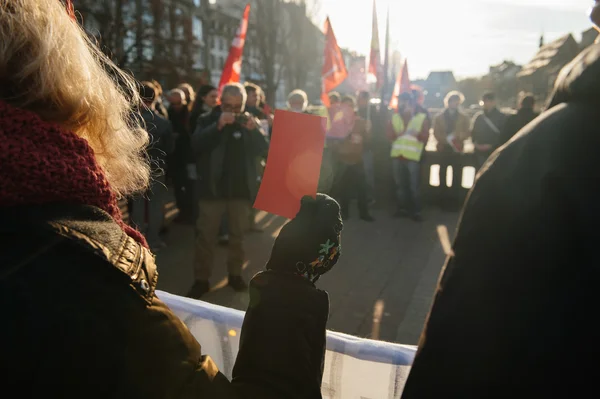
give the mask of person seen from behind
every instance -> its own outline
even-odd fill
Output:
[[[433,125],[433,132],[437,142],[437,151],[439,155],[440,162],[439,171],[439,204],[442,209],[449,211],[458,211],[462,204],[460,198],[460,192],[462,181],[464,142],[469,138],[470,130],[470,118],[462,111],[461,106],[464,101],[464,95],[456,90],[448,93],[444,100],[445,108],[442,113],[436,116]],[[448,184],[448,178],[450,174],[451,167],[451,184]]]
[[[131,215],[131,221],[139,230],[144,232],[151,249],[155,252],[166,247],[165,243],[161,240],[159,235],[163,220],[163,208],[165,200],[166,188],[165,176],[167,165],[167,158],[174,150],[174,138],[171,123],[153,111],[157,96],[157,90],[151,82],[141,82],[139,89],[139,94],[143,104],[140,108],[139,113],[150,139],[148,154],[152,171],[152,181],[149,188],[145,193],[138,195],[133,199]]]
[[[506,115],[497,108],[496,98],[494,93],[488,92],[483,95],[481,103],[483,110],[474,117],[471,136],[475,149],[475,154],[477,161],[477,169],[480,169],[483,164],[491,154],[500,144],[500,137],[506,121]]]
[[[492,154],[479,173],[465,205],[453,245],[449,254],[402,398],[406,399],[441,398],[573,398],[594,397],[597,390],[597,360],[600,355],[598,330],[589,324],[600,306],[598,294],[600,271],[597,248],[600,238],[597,199],[600,195],[600,171],[598,167],[600,83],[600,43],[586,49],[560,72],[547,110],[521,130],[516,137]],[[600,2],[596,2],[591,18],[596,25],[600,24]]]
[[[392,170],[396,189],[397,210],[394,217],[409,217],[418,222],[422,221],[420,193],[420,163],[423,152],[428,139],[431,123],[426,113],[418,112],[416,99],[411,92],[403,92],[398,99],[398,110],[392,116],[387,129],[387,136],[391,143]]]
[[[502,146],[512,138],[515,134],[540,115],[535,110],[535,97],[530,94],[523,94],[520,99],[517,113],[508,117],[500,135],[498,146]]]
[[[191,143],[197,167],[199,184],[199,195],[196,246],[196,250],[194,262],[195,282],[187,296],[198,299],[210,290],[209,281],[212,271],[219,230],[223,215],[227,214],[229,242],[229,246],[227,266],[229,274],[228,284],[236,291],[244,291],[247,286],[241,275],[245,254],[243,246],[244,230],[247,225],[251,199],[256,197],[259,173],[256,162],[257,157],[266,157],[268,150],[268,140],[260,130],[256,118],[245,112],[246,92],[241,84],[234,83],[224,86],[221,97],[221,105],[199,119]]]

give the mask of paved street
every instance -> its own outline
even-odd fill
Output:
[[[329,292],[331,305],[328,329],[355,335],[406,344],[416,344],[431,302],[439,274],[445,257],[438,233],[439,226],[445,226],[450,234],[454,233],[458,217],[457,213],[444,213],[432,207],[424,212],[425,222],[420,224],[407,220],[391,219],[388,211],[381,210],[372,212],[377,219],[373,225],[353,218],[346,222],[343,234],[344,253],[338,265],[318,282],[319,287]],[[171,224],[166,240],[170,247],[158,254],[159,278],[159,289],[184,296],[193,281],[192,265],[194,233],[192,227]],[[283,218],[261,212],[257,216],[258,225],[264,229],[264,233],[250,233],[246,239],[247,262],[244,268],[244,276],[249,279],[252,275],[264,268],[274,239],[285,222]],[[237,294],[226,285],[226,249],[219,247],[217,253],[212,283],[215,289],[203,299],[209,302],[242,310],[247,306],[247,293]]]

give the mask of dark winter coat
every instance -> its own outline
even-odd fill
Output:
[[[109,215],[95,207],[53,204],[0,209],[0,303],[3,319],[0,331],[0,380],[5,394],[23,398],[216,398],[222,399],[289,398],[321,398],[320,388],[325,348],[325,327],[328,315],[328,296],[303,277],[267,272],[255,276],[250,285],[250,306],[245,316],[239,351],[231,383],[221,374],[212,359],[201,351],[201,347],[186,327],[155,295],[158,273],[151,253],[125,234]]]
[[[227,125],[222,131],[216,126],[222,112],[219,106],[212,111],[200,117],[198,121],[196,130],[192,138],[192,148],[194,152],[197,165],[199,182],[199,194],[201,199],[218,199],[229,198],[231,189],[238,194],[240,187],[231,187],[231,185],[246,184],[242,188],[249,200],[256,198],[260,174],[256,160],[259,157],[266,157],[268,152],[268,138],[257,129],[250,131],[236,124]],[[235,140],[241,140],[242,149],[240,156],[230,157],[233,145]],[[240,173],[244,173],[243,179],[237,179],[233,182],[223,182],[224,175],[227,179]]]
[[[571,398],[596,396],[600,333],[594,323],[600,304],[598,285],[600,278],[600,261],[598,255],[600,216],[597,205],[600,194],[600,111],[600,45],[595,45],[582,53],[562,72],[549,110],[524,129],[506,146],[495,152],[484,166],[466,202],[453,247],[453,255],[448,258],[404,393],[403,399],[452,398]]]

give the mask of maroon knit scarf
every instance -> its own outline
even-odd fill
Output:
[[[123,222],[116,196],[110,187],[104,173],[97,163],[92,149],[85,140],[53,123],[46,122],[33,112],[16,108],[0,100],[0,207],[65,202],[95,206],[109,213],[126,233],[144,246],[148,246],[143,235]]]

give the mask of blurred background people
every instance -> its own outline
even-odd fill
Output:
[[[340,204],[343,219],[346,220],[350,218],[350,204],[352,199],[357,198],[359,216],[362,221],[372,222],[375,220],[369,213],[367,197],[367,185],[363,160],[364,148],[365,143],[370,140],[367,121],[356,114],[354,125],[347,137],[343,139],[341,143],[333,148],[333,158],[336,163],[335,172],[338,176],[334,177],[334,186],[332,190],[333,196],[337,199]],[[351,112],[355,112],[356,107],[356,103],[354,98],[350,96],[345,96],[342,100],[342,106],[347,107]]]
[[[535,97],[530,94],[523,94],[520,99],[517,114],[508,116],[499,138],[498,147],[503,145],[511,139],[515,134],[540,115],[535,110]]]
[[[474,117],[473,125],[471,134],[473,143],[475,148],[475,154],[477,161],[477,169],[480,169],[483,164],[491,154],[498,146],[500,142],[500,137],[506,121],[506,115],[497,108],[496,98],[494,93],[488,92],[483,95],[481,103],[483,110]]]
[[[416,99],[411,92],[403,92],[398,99],[398,110],[393,115],[388,127],[388,137],[391,143],[391,153],[394,182],[396,186],[397,209],[394,217],[409,217],[418,222],[422,221],[420,193],[420,160],[429,136],[429,132],[431,124],[427,114],[418,111]]]
[[[372,204],[375,199],[375,164],[373,148],[373,121],[377,116],[377,111],[373,112],[373,108],[370,103],[370,93],[367,91],[359,91],[357,98],[357,115],[361,118],[368,122],[365,124],[369,134],[369,139],[363,143],[363,161],[365,173],[367,198],[368,202]]]
[[[287,100],[287,106],[289,111],[300,113],[306,113],[309,103],[307,95],[303,90],[297,89],[289,93]]]
[[[440,208],[450,211],[456,211],[461,208],[460,191],[462,180],[463,161],[461,156],[464,152],[464,142],[469,138],[470,130],[470,118],[460,109],[464,99],[463,94],[457,91],[453,91],[448,93],[444,100],[445,108],[443,112],[434,119],[433,128],[434,135],[437,141],[437,149],[440,158],[439,175],[439,192],[438,197]],[[451,173],[452,182],[449,186],[447,177]]]
[[[176,88],[183,92],[185,96],[185,103],[188,107],[188,111],[191,111],[193,103],[194,103],[196,95],[192,86],[188,83],[182,83]]]
[[[167,191],[165,175],[167,167],[167,158],[174,150],[174,140],[171,123],[157,114],[153,111],[158,93],[154,85],[150,82],[141,82],[139,89],[139,94],[143,104],[139,111],[145,128],[150,138],[148,153],[152,170],[152,180],[148,190],[134,197],[132,204],[132,210],[130,215],[131,221],[140,231],[144,232],[146,238],[151,249],[156,252],[166,247],[165,243],[161,240],[159,235],[163,222],[163,208]]]
[[[193,154],[191,149],[190,134],[190,113],[185,93],[180,89],[172,89],[169,95],[170,99],[170,105],[168,111],[170,120],[176,135],[175,149],[173,155],[170,159],[169,165],[172,172],[172,177],[176,204],[179,210],[179,214],[175,221],[179,223],[193,225],[195,220],[195,212],[193,208],[195,171],[195,166]]]
[[[329,99],[330,103],[330,106],[335,106],[341,104],[341,100],[342,98],[340,94],[340,93],[333,91],[328,94]]]
[[[191,110],[189,121],[190,127],[190,132],[194,132],[196,127],[197,121],[199,117],[207,113],[211,112],[214,107],[217,106],[218,95],[218,91],[214,86],[210,85],[204,85],[199,88]]]
[[[168,119],[168,113],[167,109],[164,105],[163,98],[164,94],[163,89],[160,83],[156,80],[151,80],[151,82],[154,86],[155,87],[157,92],[156,96],[156,100],[154,104],[154,111],[159,114],[162,118]]]

